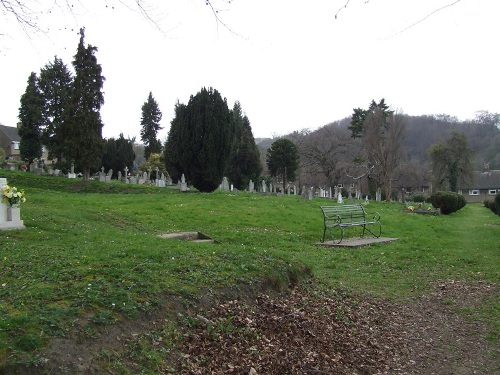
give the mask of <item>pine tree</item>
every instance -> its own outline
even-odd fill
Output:
[[[42,155],[42,147],[40,127],[43,123],[43,98],[38,86],[38,80],[36,73],[32,72],[28,80],[28,84],[25,92],[20,99],[21,105],[19,109],[19,118],[21,123],[18,129],[18,132],[21,138],[20,145],[20,155],[22,159],[32,163],[34,159],[39,159]]]
[[[283,190],[286,189],[288,181],[294,181],[299,165],[299,160],[300,160],[298,148],[290,139],[282,138],[274,142],[267,151],[266,160],[269,172],[274,177],[282,177],[283,183]]]
[[[39,82],[39,86],[44,99],[44,126],[42,130],[42,140],[44,145],[48,148],[50,159],[56,158],[60,164],[63,156],[63,141],[60,129],[62,122],[64,108],[68,105],[71,95],[73,78],[67,67],[60,58],[55,57],[53,62],[46,65],[41,70]]]
[[[249,120],[247,116],[243,115],[240,103],[236,101],[231,112],[234,130],[233,142],[226,172],[225,174],[237,189],[244,189],[248,184],[250,180],[256,181],[259,177],[262,171],[262,166],[260,160],[260,153],[253,136]]]
[[[63,113],[62,139],[64,140],[64,157],[69,161],[73,162],[82,169],[84,181],[88,181],[91,169],[97,170],[101,162],[104,149],[104,142],[102,138],[102,123],[100,115],[100,108],[105,103],[102,91],[103,83],[105,79],[102,75],[102,68],[97,62],[95,55],[97,48],[89,45],[85,48],[84,39],[84,31],[83,27],[80,31],[80,41],[73,63],[75,74],[71,98]]]
[[[157,138],[158,130],[164,129],[159,125],[162,118],[162,113],[159,108],[158,104],[150,91],[147,101],[142,105],[141,132],[141,139],[145,146],[144,155],[147,160],[152,153],[161,153],[161,142]]]
[[[175,172],[185,174],[186,178],[194,187],[203,192],[210,192],[215,190],[221,182],[227,164],[232,143],[233,129],[230,112],[228,108],[226,99],[223,99],[217,90],[203,88],[197,95],[191,96],[187,105],[177,105],[176,110],[176,116],[172,121],[172,127],[166,145],[166,159],[167,167],[171,165],[175,166]]]

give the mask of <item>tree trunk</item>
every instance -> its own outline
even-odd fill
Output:
[[[83,180],[85,181],[89,181],[90,179],[90,171],[89,167],[84,166],[82,169],[83,169]]]

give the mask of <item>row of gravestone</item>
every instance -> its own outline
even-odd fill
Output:
[[[332,188],[326,189],[319,187],[318,188],[302,186],[300,193],[300,195],[306,199],[321,198],[328,198],[336,200],[340,203],[343,203],[342,187],[336,186],[332,193]],[[254,182],[250,179],[247,192],[275,193],[283,195],[283,194],[292,195],[298,195],[299,191],[296,186],[288,186],[283,192],[283,188],[278,188],[271,182],[268,186],[265,180],[262,180],[260,187],[256,191]],[[363,198],[361,191],[357,189],[353,192],[349,189],[347,193],[347,199],[353,199],[362,200]],[[229,183],[227,177],[224,177],[222,182],[219,187],[220,190],[227,191],[234,191],[233,185]],[[381,190],[377,188],[376,197],[377,202],[381,200]],[[364,201],[368,202],[368,196],[366,196]]]
[[[174,185],[172,180],[168,174],[160,173],[158,168],[153,172],[156,172],[156,179],[151,179],[151,172],[154,171],[150,169],[141,173],[136,174],[132,175],[128,175],[128,168],[126,167],[124,171],[125,173],[122,175],[121,171],[118,171],[118,176],[117,180],[129,184],[149,184],[153,183],[159,187],[172,187],[177,188],[182,191],[186,191],[189,190],[186,181],[183,173],[181,179],[177,184]],[[113,171],[111,168],[106,174],[104,171],[104,166],[99,173],[98,171],[98,177],[99,181],[108,183],[111,182]]]

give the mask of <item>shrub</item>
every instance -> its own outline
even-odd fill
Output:
[[[447,192],[439,191],[441,192],[434,193],[431,197],[431,202],[434,207],[440,209],[441,213],[446,215],[457,211],[464,207],[466,204],[465,198],[461,195],[457,193],[451,192]]]
[[[417,202],[426,202],[426,196],[423,194],[414,194],[412,197],[412,201]]]
[[[493,211],[499,215],[500,215],[500,192],[496,194],[494,201],[494,204],[495,210]]]

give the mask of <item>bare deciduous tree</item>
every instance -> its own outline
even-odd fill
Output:
[[[391,195],[393,174],[400,163],[402,159],[402,144],[405,133],[405,118],[403,114],[395,112],[388,116],[377,106],[374,110],[369,111],[364,122],[364,128],[362,137],[367,156],[369,162],[374,165],[378,173],[379,181],[383,188],[385,193],[386,199],[390,199]]]

